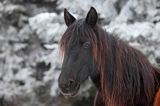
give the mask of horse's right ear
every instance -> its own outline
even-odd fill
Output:
[[[73,18],[75,17],[71,15],[67,10],[68,9],[64,9],[64,19],[67,26],[69,26],[77,19]]]
[[[87,15],[86,19],[86,23],[92,27],[94,27],[96,25],[98,17],[96,9],[93,7],[91,7]]]

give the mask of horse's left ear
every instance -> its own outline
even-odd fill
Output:
[[[64,19],[67,26],[69,26],[76,20],[75,17],[70,14],[67,10],[68,9],[64,9]]]
[[[92,27],[94,27],[96,25],[98,17],[96,9],[93,7],[91,7],[87,15],[86,19],[86,23]]]

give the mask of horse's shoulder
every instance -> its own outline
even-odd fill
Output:
[[[160,106],[160,88],[156,94],[154,101],[154,105],[152,106]]]

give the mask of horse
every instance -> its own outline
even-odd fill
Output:
[[[94,106],[154,106],[160,106],[159,100],[154,97],[160,98],[160,92],[158,95],[157,93],[159,89],[160,79],[160,69],[152,65],[144,54],[127,43],[118,37],[111,34],[104,30],[98,23],[98,14],[95,8],[91,7],[86,17],[78,20],[67,11],[67,9],[64,9],[64,18],[67,28],[59,42],[60,47],[60,51],[63,57],[62,70],[58,79],[58,84],[61,91],[63,95],[70,96],[74,96],[79,92],[80,86],[84,82],[90,77],[93,83],[97,89],[97,93],[94,102]]]

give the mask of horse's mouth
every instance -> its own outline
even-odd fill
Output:
[[[78,92],[80,88],[80,84],[78,84],[75,88],[74,90],[70,90],[66,92],[64,92],[61,88],[60,91],[64,96],[72,96],[70,97],[76,96],[76,95]]]

